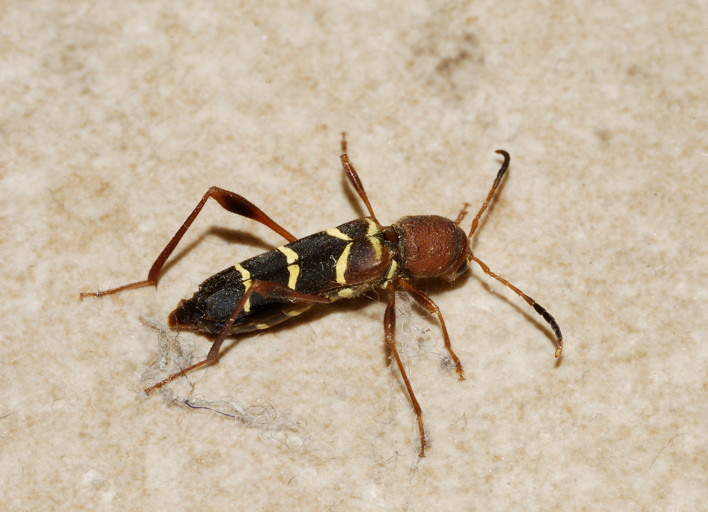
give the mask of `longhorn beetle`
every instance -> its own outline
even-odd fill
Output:
[[[145,389],[146,394],[193,370],[216,363],[223,340],[230,335],[268,328],[305,312],[317,303],[330,303],[340,299],[351,298],[373,289],[384,288],[389,296],[384,316],[384,337],[399,369],[417,418],[420,438],[420,458],[425,456],[426,440],[421,410],[394,343],[395,321],[395,289],[404,290],[421,306],[431,314],[436,314],[440,323],[445,347],[455,365],[459,380],[465,380],[462,364],[452,348],[443,317],[438,306],[411,282],[422,278],[438,278],[451,282],[467,270],[471,261],[476,262],[484,272],[511,289],[548,322],[554,334],[556,347],[555,358],[560,357],[563,347],[562,334],[556,321],[547,310],[505,279],[492,272],[488,266],[473,254],[470,242],[509,165],[510,155],[504,150],[495,151],[505,158],[486,199],[474,219],[468,235],[459,227],[470,205],[466,202],[455,221],[436,215],[406,216],[389,226],[382,226],[374,213],[361,181],[348,156],[346,135],[343,131],[340,157],[344,172],[368,211],[369,215],[303,238],[298,239],[245,198],[233,192],[216,187],[209,189],[156,259],[145,280],[94,293],[81,293],[79,297],[112,295],[126,290],[157,284],[164,264],[210,197],[228,211],[258,221],[281,235],[289,243],[241,262],[206,279],[191,299],[183,300],[169,316],[169,327],[217,334],[206,358]]]

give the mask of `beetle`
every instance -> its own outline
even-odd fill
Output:
[[[436,215],[405,216],[389,226],[382,225],[376,217],[362,183],[347,153],[346,133],[342,132],[340,160],[345,174],[370,215],[302,238],[297,238],[243,196],[215,186],[209,189],[156,259],[144,280],[97,292],[81,292],[80,298],[105,296],[158,283],[163,266],[208,200],[213,198],[227,211],[258,221],[282,236],[288,243],[236,264],[206,279],[190,299],[182,300],[169,317],[169,326],[176,330],[187,329],[216,335],[206,358],[145,389],[146,394],[195,369],[217,362],[222,342],[229,336],[267,328],[302,314],[314,305],[353,297],[374,289],[384,289],[389,297],[384,316],[384,338],[398,367],[416,415],[420,438],[419,457],[424,457],[427,444],[421,409],[394,343],[395,323],[395,289],[406,291],[422,308],[438,317],[445,346],[460,380],[464,380],[464,367],[452,348],[449,335],[439,307],[413,283],[423,279],[440,279],[451,282],[465,272],[473,260],[488,275],[510,288],[539,314],[550,326],[555,338],[555,358],[560,357],[563,349],[563,338],[558,323],[547,310],[518,288],[495,273],[472,253],[471,241],[485,212],[509,166],[511,156],[504,150],[496,150],[504,159],[491,188],[467,234],[460,226],[470,205],[466,202],[455,221]]]

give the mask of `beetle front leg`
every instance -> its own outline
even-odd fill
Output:
[[[455,365],[459,380],[464,380],[464,371],[460,360],[452,349],[450,340],[443,317],[439,308],[427,295],[402,279],[400,279],[395,283],[410,294],[416,301],[420,305],[427,310],[431,314],[435,313],[438,317],[443,335],[445,347],[450,355]]]

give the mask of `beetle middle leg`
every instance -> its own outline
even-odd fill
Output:
[[[177,378],[186,374],[198,368],[216,363],[218,359],[220,348],[226,338],[231,334],[231,330],[238,316],[243,310],[252,293],[268,298],[288,300],[294,302],[330,303],[331,299],[318,295],[300,293],[289,288],[285,285],[268,281],[252,280],[251,285],[237,304],[212,345],[205,359],[169,376],[161,381],[145,389],[145,394],[150,394],[153,390],[158,389]]]
[[[378,224],[378,221],[374,213],[367,195],[359,176],[349,158],[347,152],[346,132],[342,132],[342,136],[341,147],[342,153],[340,156],[341,162],[345,173],[350,183],[364,203],[372,219]]]

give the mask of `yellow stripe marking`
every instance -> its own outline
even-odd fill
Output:
[[[347,235],[340,231],[339,229],[335,228],[330,228],[325,231],[326,234],[339,239],[347,241],[351,241],[352,239]]]
[[[251,276],[249,271],[244,268],[241,264],[238,263],[233,266],[241,275],[243,280],[242,283],[244,286],[244,294],[247,292],[251,285]],[[243,309],[246,313],[250,312],[250,296],[245,303]]]
[[[289,317],[294,317],[299,315],[310,309],[312,306],[312,304],[304,304],[300,306],[295,308],[283,311],[284,314]]]
[[[300,271],[300,268],[298,264],[294,264],[289,266],[288,265],[289,276],[288,287],[293,290],[295,290]]]
[[[354,243],[348,243],[338,259],[336,263],[336,281],[341,284],[346,284],[345,273],[347,266],[347,262],[351,247]]]
[[[389,269],[386,279],[389,281],[394,277],[397,268],[397,264],[395,260],[393,260]]]
[[[294,263],[298,260],[299,256],[298,255],[295,251],[290,248],[286,246],[281,246],[276,249],[285,255],[287,260],[287,263],[290,264]]]
[[[285,246],[281,246],[276,249],[286,256],[286,260],[288,264],[289,277],[288,286],[291,289],[295,290],[297,282],[300,272],[300,268],[297,263],[299,256],[295,251],[288,247]]]
[[[256,329],[263,330],[269,328],[270,326],[269,324],[261,323],[255,325]]]
[[[382,248],[381,243],[379,239],[374,236],[381,232],[373,219],[369,218],[364,219],[368,222],[369,226],[367,230],[367,235],[368,239],[372,246],[375,252],[375,258],[380,261],[382,254]]]
[[[337,292],[337,295],[342,298],[348,298],[352,296],[354,292],[351,288],[343,288]]]

